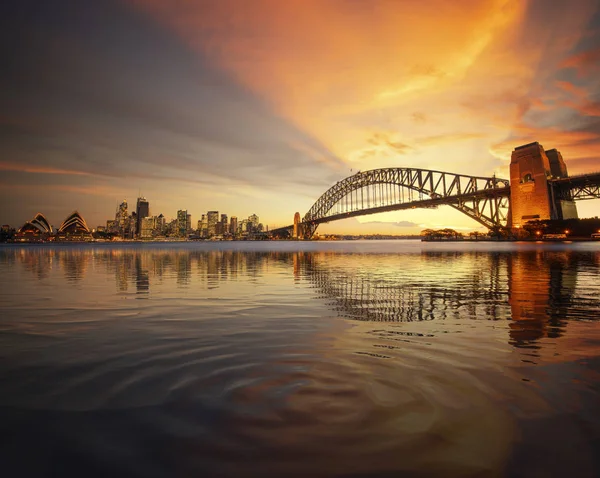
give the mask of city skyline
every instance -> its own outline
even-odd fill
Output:
[[[507,178],[512,149],[535,140],[562,153],[571,174],[600,170],[600,18],[598,1],[467,1],[456,4],[434,0],[416,3],[397,1],[234,1],[208,2],[145,0],[95,2],[59,0],[51,4],[10,0],[0,15],[5,73],[0,80],[0,186],[0,222],[19,227],[39,212],[55,220],[77,209],[93,226],[112,216],[120,198],[133,196],[130,191],[152,192],[155,211],[176,211],[184,207],[196,219],[206,210],[235,211],[244,218],[258,210],[268,228],[292,224],[295,211],[303,214],[333,184],[357,171],[386,167],[412,167]],[[319,232],[414,234],[425,228],[479,229],[475,222],[446,206],[436,210],[401,211],[345,220],[323,226]],[[580,217],[599,215],[600,199],[578,203]]]

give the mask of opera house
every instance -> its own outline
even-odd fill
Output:
[[[26,222],[17,232],[15,239],[20,242],[68,241],[88,241],[92,239],[92,234],[84,218],[80,215],[78,211],[73,211],[62,223],[58,230],[54,231],[46,218],[43,214],[39,213],[30,221]]]

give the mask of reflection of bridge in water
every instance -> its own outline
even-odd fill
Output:
[[[134,292],[142,297],[158,286],[172,283],[177,288],[199,287],[207,289],[217,289],[232,281],[252,282],[291,269],[297,282],[307,281],[338,315],[347,319],[373,322],[468,321],[474,320],[509,321],[511,344],[520,347],[530,347],[543,337],[561,337],[569,320],[588,319],[600,309],[597,285],[600,281],[600,256],[592,251],[550,250],[499,252],[470,252],[430,251],[414,254],[360,254],[312,252],[164,251],[142,251],[131,249],[81,249],[74,247],[62,249],[33,249],[4,251],[0,256],[0,262],[18,262],[40,280],[52,280],[56,269],[61,269],[65,279],[70,282],[83,281],[87,274],[99,273],[113,275],[117,293]]]
[[[444,205],[454,208],[487,228],[518,228],[530,220],[566,219],[577,217],[575,201],[600,198],[600,172],[569,177],[562,155],[554,149],[546,151],[537,142],[515,148],[511,159],[510,179],[464,175],[447,172],[414,168],[388,168],[359,172],[338,182],[321,195],[301,220],[299,212],[295,216],[293,225],[271,230],[272,235],[300,238],[312,238],[320,224],[370,214],[418,208],[434,208]]]
[[[586,294],[586,286],[598,280],[598,257],[591,254],[573,253],[569,251],[537,251],[516,253],[467,253],[429,252],[411,255],[373,255],[371,267],[363,255],[345,255],[338,260],[335,255],[303,254],[297,258],[309,279],[340,316],[353,320],[391,322],[442,321],[449,319],[472,320],[509,320],[511,343],[518,347],[527,347],[544,337],[561,337],[569,319],[589,318],[590,311],[600,307],[598,297]],[[588,270],[579,286],[581,293],[576,293],[578,270]]]

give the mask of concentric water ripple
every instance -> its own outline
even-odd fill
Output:
[[[506,244],[444,245],[399,242],[357,243],[182,244],[170,246],[135,246],[3,247],[0,253],[0,456],[9,476],[588,476],[600,475],[600,358],[600,249],[597,244],[558,246]]]

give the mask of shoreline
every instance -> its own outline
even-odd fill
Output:
[[[300,240],[278,239],[248,240],[220,240],[216,241],[208,240],[176,240],[142,241],[138,240],[122,241],[99,241],[95,240],[87,241],[30,241],[0,242],[0,246],[61,246],[89,244],[98,245],[145,245],[168,244],[197,243],[195,244],[218,243],[243,243],[258,242],[262,243],[269,242],[282,243],[328,243],[333,242],[382,241],[395,241],[400,240],[439,243],[496,243],[500,242],[527,243],[565,243],[596,242],[600,243],[600,239],[580,237],[553,239],[535,239],[523,238],[519,239],[507,238],[483,238],[479,239],[461,238],[425,238],[416,237],[412,238],[370,238],[317,240],[309,239]]]

